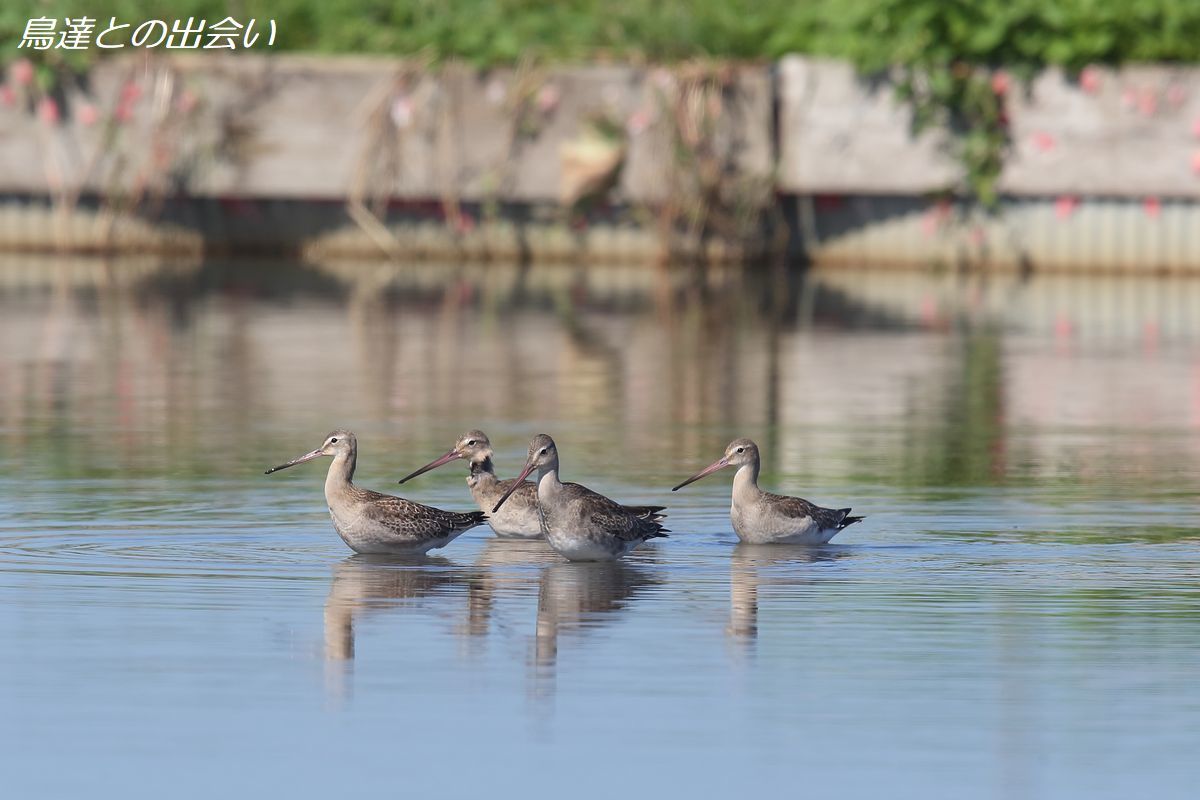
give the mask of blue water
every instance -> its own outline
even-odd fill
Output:
[[[844,313],[815,325],[786,316],[774,326],[740,307],[674,310],[583,303],[573,316],[537,301],[513,308],[388,295],[367,301],[322,289],[284,293],[244,277],[232,287],[219,275],[199,286],[0,289],[0,745],[5,796],[352,796],[737,795],[1014,798],[1193,797],[1200,769],[1200,517],[1194,506],[1200,467],[1200,360],[1190,338],[1070,340],[1018,329],[879,327]],[[445,451],[464,428],[483,427],[497,445],[500,473],[514,474],[532,432],[556,435],[566,476],[629,502],[668,503],[672,535],[616,565],[566,564],[542,544],[499,540],[479,528],[420,562],[354,557],[334,534],[323,506],[321,463],[265,477],[262,469],[309,450],[338,424],[360,433],[359,484],[448,508],[471,508],[458,465],[396,487],[396,479]],[[667,488],[714,459],[733,435],[753,436],[765,450],[764,485],[868,516],[822,549],[738,546],[728,521],[729,475],[718,475],[671,495]]]

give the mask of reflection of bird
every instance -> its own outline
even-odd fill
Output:
[[[774,545],[768,546],[750,544],[742,542],[734,548],[731,558],[731,574],[730,618],[727,632],[732,638],[752,641],[758,637],[758,593],[762,584],[777,583],[806,583],[807,579],[794,574],[766,580],[759,571],[767,568],[832,561],[849,554],[851,548]]]
[[[537,498],[542,520],[542,527],[549,543],[557,552],[572,561],[589,561],[612,560],[623,556],[648,539],[666,536],[666,529],[660,524],[662,507],[628,508],[579,484],[561,482],[558,475],[559,463],[555,442],[547,434],[538,434],[531,443],[526,464],[517,480],[521,483],[536,467],[538,471]],[[514,486],[503,496],[493,509],[498,511],[514,490]]]
[[[560,560],[543,539],[521,539],[490,537],[485,539],[474,565],[473,575],[468,584],[468,616],[465,630],[459,630],[470,636],[484,636],[488,633],[497,596],[531,594],[536,590],[538,575],[536,568]]]
[[[760,457],[757,445],[749,439],[741,438],[730,443],[723,457],[672,489],[676,490],[730,465],[738,467],[733,483],[731,517],[735,532],[742,541],[753,544],[781,543],[794,544],[825,544],[845,527],[862,520],[862,516],[850,516],[851,508],[835,509],[822,508],[800,498],[774,494],[761,490],[757,483],[760,467]]]
[[[356,464],[357,442],[354,433],[339,429],[329,434],[321,447],[296,459],[268,470],[268,474],[323,456],[333,456],[325,484],[325,495],[335,529],[349,547],[359,553],[376,554],[419,554],[444,546],[466,531],[487,521],[483,512],[451,512],[426,506],[412,501],[359,488],[352,483]]]
[[[556,563],[545,568],[541,574],[537,611],[535,660],[538,665],[551,666],[556,662],[559,633],[595,627],[625,608],[638,592],[656,582],[655,578],[644,568],[619,562]]]
[[[385,560],[370,556],[353,555],[336,565],[324,611],[325,653],[327,661],[349,660],[354,658],[354,622],[359,615],[394,605],[379,601],[401,601],[427,598],[467,580],[467,575],[454,567],[453,563],[443,558],[419,556],[407,561]]]

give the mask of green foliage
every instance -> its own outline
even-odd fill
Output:
[[[1016,82],[1051,64],[1075,71],[1090,63],[1117,64],[1130,61],[1200,62],[1200,0],[624,0],[618,4],[599,0],[175,0],[108,0],[97,17],[102,28],[113,15],[121,22],[194,17],[214,22],[223,18],[275,20],[279,29],[275,50],[417,56],[435,61],[456,58],[484,67],[518,60],[670,62],[696,58],[762,60],[796,52],[849,58],[868,74],[889,71],[913,109],[915,126],[945,125],[956,134],[955,150],[965,169],[965,193],[990,206],[1007,147],[1002,94],[992,90],[991,75],[1002,67]],[[29,17],[62,18],[82,12],[77,0],[13,0],[0,6],[0,37],[7,59],[26,53],[38,65],[41,84],[54,84],[56,74],[76,72],[104,51],[32,53],[15,49]]]
[[[556,60],[621,59],[663,61],[697,58],[768,59],[792,52],[848,57],[870,70],[897,64],[941,65],[957,62],[1024,69],[1055,63],[1075,69],[1086,64],[1137,61],[1200,61],[1200,4],[1192,0],[822,0],[625,0],[619,4],[594,0],[300,0],[106,0],[101,10],[87,9],[104,26],[111,15],[124,22],[194,17],[214,22],[228,15],[240,19],[277,20],[277,50],[455,57],[486,65],[510,62],[527,55]],[[0,7],[0,40],[11,58],[28,19],[39,16],[61,18],[83,14],[84,7],[74,0],[13,0]]]

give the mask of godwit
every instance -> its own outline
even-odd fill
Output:
[[[493,451],[490,441],[483,431],[472,430],[463,434],[450,451],[400,480],[401,484],[424,473],[458,459],[465,459],[469,463],[470,473],[466,480],[473,498],[484,512],[494,509],[489,515],[488,523],[497,534],[504,537],[527,538],[540,538],[542,534],[536,484],[522,479],[497,479],[492,461]],[[651,516],[665,509],[661,506],[626,506],[630,512],[642,516]],[[501,508],[498,501],[506,495],[507,500]]]
[[[655,511],[638,513],[578,484],[561,482],[559,478],[559,461],[555,443],[547,434],[538,434],[531,442],[526,463],[514,486],[498,501],[492,512],[498,511],[508,498],[534,469],[538,469],[537,496],[543,532],[552,548],[570,561],[606,561],[621,557],[648,539],[666,536],[666,530],[659,522],[665,516]]]
[[[760,458],[758,446],[750,439],[740,438],[730,443],[720,459],[672,489],[674,491],[728,466],[738,466],[733,482],[731,518],[735,532],[742,541],[753,544],[787,543],[792,544],[825,544],[845,527],[862,520],[862,516],[849,516],[850,508],[836,509],[822,508],[800,498],[777,495],[761,490],[757,483],[760,467]]]
[[[356,464],[357,442],[354,433],[340,429],[329,433],[321,447],[289,462],[266,470],[268,474],[323,456],[333,456],[325,484],[325,495],[335,529],[348,546],[360,554],[421,554],[429,550],[443,547],[464,532],[487,521],[483,512],[448,512],[404,499],[356,487],[352,482]]]

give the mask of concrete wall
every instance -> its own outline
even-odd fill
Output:
[[[229,56],[153,60],[117,59],[101,62],[91,71],[89,97],[73,91],[65,99],[62,124],[49,127],[20,103],[0,107],[0,192],[44,193],[64,184],[98,192],[131,185],[147,171],[143,153],[130,153],[124,168],[106,177],[107,158],[91,159],[113,132],[103,123],[84,124],[79,111],[90,101],[105,115],[121,105],[123,93],[136,95],[129,119],[115,128],[117,147],[156,148],[177,161],[174,174],[185,179],[188,195],[285,199],[341,199],[357,192],[384,193],[395,198],[436,199],[450,195],[468,201],[558,202],[571,149],[593,118],[604,116],[624,131],[626,157],[616,196],[630,202],[661,200],[671,179],[671,103],[681,81],[670,71],[618,66],[566,68],[544,71],[498,69],[485,72],[453,65],[434,72],[391,59]],[[773,93],[768,69],[748,67],[728,73],[729,89],[717,124],[737,170],[769,176],[774,162],[771,125]]]
[[[1012,196],[1075,195],[1200,199],[1200,68],[1137,66],[1117,70],[1090,68],[1083,86],[1056,68],[1046,71],[1025,87],[1012,80],[1007,103],[1013,148],[1000,179],[1001,191]],[[961,172],[947,150],[944,134],[911,135],[911,115],[885,84],[864,80],[846,63],[792,56],[779,64],[779,185],[785,191],[797,194],[920,194],[943,189],[957,179]]]
[[[651,261],[665,252],[664,232],[714,203],[756,209],[736,195],[762,185],[800,201],[782,208],[796,242],[812,260],[834,264],[881,262],[911,266],[964,261],[1019,268],[1190,271],[1200,265],[1200,126],[1200,69],[1153,67],[1090,71],[1083,85],[1052,69],[1025,88],[1014,83],[1009,103],[1014,152],[1001,178],[1006,214],[956,224],[957,214],[925,197],[956,182],[958,169],[939,133],[912,136],[909,115],[884,82],[863,79],[847,64],[794,56],[773,65],[666,69],[617,66],[479,71],[459,65],[433,71],[390,59],[187,56],[104,60],[91,72],[87,89],[55,98],[62,124],[49,124],[34,92],[8,78],[6,102],[0,104],[0,249],[290,251],[313,257],[368,254]],[[623,164],[606,199],[612,205],[585,231],[571,229],[559,204],[598,184],[613,158]],[[763,253],[777,243],[751,226],[742,238],[715,236],[708,255],[735,259]],[[599,145],[587,133],[601,117],[616,127],[615,144]]]

